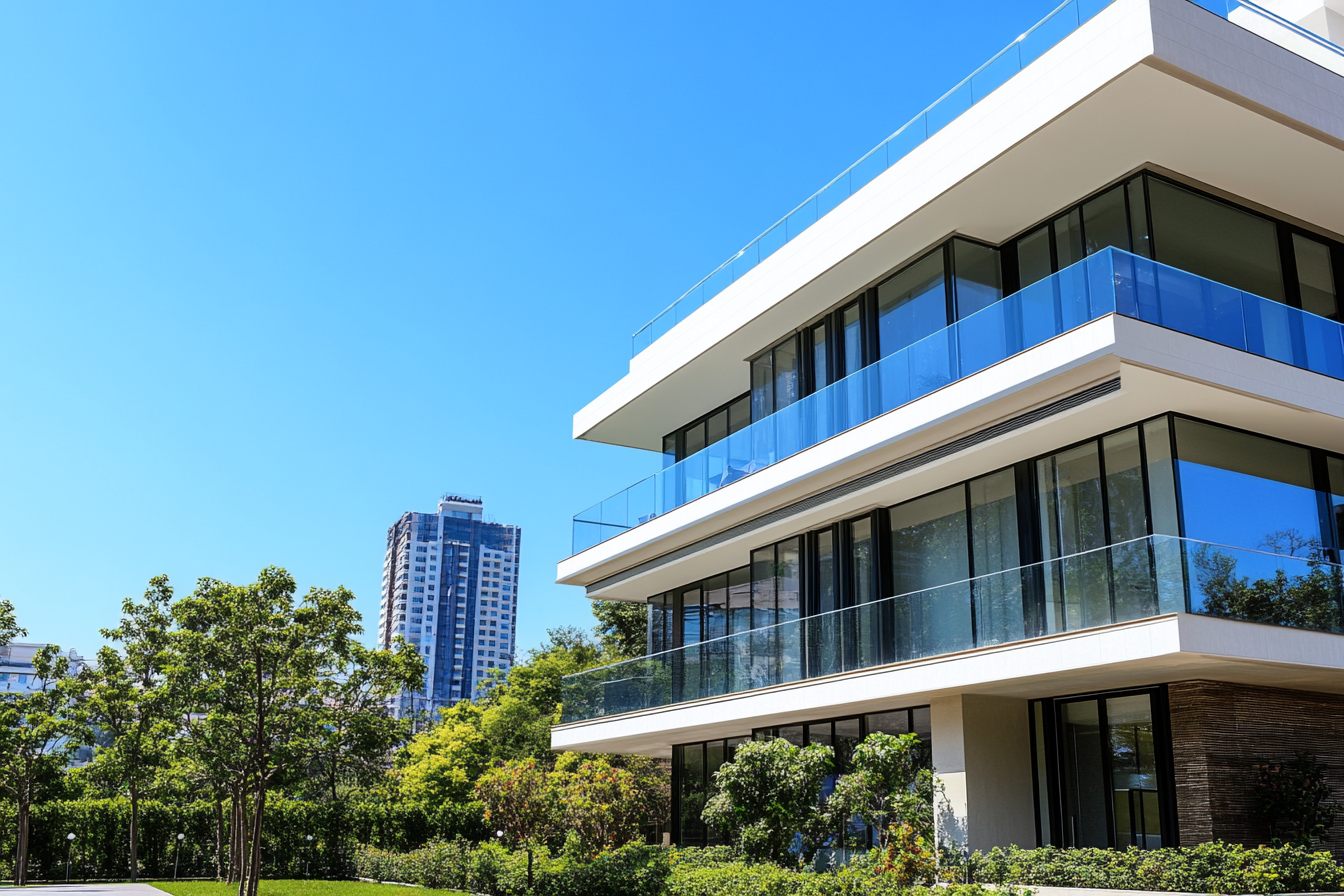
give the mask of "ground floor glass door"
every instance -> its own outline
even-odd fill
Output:
[[[1032,701],[1032,722],[1039,842],[1074,847],[1155,848],[1174,844],[1174,817],[1165,702],[1161,688],[1136,692],[1106,694]]]

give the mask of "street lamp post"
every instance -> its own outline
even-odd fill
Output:
[[[307,847],[307,857],[305,863],[305,876],[310,878],[310,869],[311,855],[313,836],[311,834],[306,835]]]
[[[70,882],[71,870],[71,856],[73,843],[77,836],[72,832],[67,834],[67,869],[66,882]]]
[[[176,838],[174,864],[174,881],[176,881],[178,877],[178,867],[181,844],[185,837],[185,833],[177,833]]]

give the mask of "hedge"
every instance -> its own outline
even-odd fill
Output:
[[[1329,852],[1315,852],[1292,846],[1247,848],[1236,844],[1213,842],[1190,847],[1147,850],[1067,849],[1048,847],[1027,850],[1015,847],[991,850],[988,854],[972,857],[972,870],[975,880],[1002,884],[1123,889],[1204,893],[1290,893],[1344,890],[1344,866],[1335,861]]]
[[[360,843],[396,850],[413,850],[430,841],[456,838],[483,839],[487,832],[480,804],[449,805],[432,809],[407,804],[321,803],[287,800],[271,795],[268,799],[263,828],[262,856],[264,876],[302,876],[306,870],[314,877],[350,877],[354,871],[354,854]],[[77,834],[70,852],[74,879],[121,879],[129,875],[129,801],[122,799],[57,802],[35,805],[31,816],[29,875],[32,880],[64,880],[68,832]],[[229,807],[201,801],[180,806],[140,801],[139,876],[150,878],[172,877],[177,833],[187,834],[181,842],[178,873],[181,878],[213,878],[227,859],[227,841],[220,857],[217,840],[221,820],[227,838]],[[0,875],[12,878],[17,816],[13,805],[0,804]]]

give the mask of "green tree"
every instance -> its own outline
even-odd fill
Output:
[[[491,746],[482,731],[483,708],[464,700],[453,706],[440,709],[440,720],[427,730],[415,735],[396,756],[393,771],[402,799],[426,806],[436,806],[467,801],[472,798],[474,782],[489,765],[491,757]]]
[[[555,771],[551,773],[550,782],[562,811],[564,829],[576,838],[580,848],[588,857],[639,840],[642,825],[661,822],[667,815],[670,795],[667,777],[657,763],[646,757],[624,757],[616,764],[604,757],[589,757],[575,753],[563,753],[558,757]]]
[[[594,628],[606,663],[612,663],[644,656],[647,648],[648,604],[623,601],[592,601],[590,610],[598,622]]]
[[[88,742],[88,732],[77,712],[78,685],[68,657],[62,656],[55,645],[47,645],[39,649],[33,660],[34,673],[32,685],[25,691],[6,693],[0,701],[0,788],[13,799],[17,816],[17,845],[15,857],[15,884],[20,887],[27,883],[29,821],[32,807],[47,789],[59,784],[62,771],[80,746]]]
[[[338,801],[338,786],[343,780],[354,786],[367,786],[385,775],[388,759],[394,747],[405,740],[409,727],[408,721],[392,718],[385,708],[388,699],[405,690],[422,687],[425,671],[424,661],[415,647],[399,639],[394,650],[369,649],[357,643],[351,643],[349,659],[335,680],[328,683],[321,711],[322,718],[309,749],[316,789],[333,802]]]
[[[129,800],[129,878],[134,882],[138,876],[140,800],[145,789],[167,764],[175,719],[165,673],[171,626],[170,606],[174,595],[166,575],[152,578],[140,604],[128,598],[123,601],[121,624],[115,629],[102,629],[102,636],[121,645],[121,650],[107,645],[99,650],[96,665],[87,666],[78,677],[84,693],[81,702],[82,715],[111,742],[98,748],[88,774],[94,779],[126,794]]]
[[[1260,766],[1258,785],[1256,789],[1256,809],[1269,826],[1275,843],[1310,848],[1313,843],[1324,840],[1335,823],[1338,806],[1331,800],[1332,790],[1325,780],[1325,768],[1308,752],[1298,751],[1292,760],[1277,764]]]
[[[501,833],[509,846],[526,849],[528,857],[528,889],[533,889],[533,865],[534,849],[544,845],[556,835],[561,818],[557,795],[546,768],[534,758],[497,762],[480,777],[475,786],[475,794],[484,806],[487,821]]]
[[[307,767],[307,751],[324,719],[324,702],[333,692],[338,677],[352,660],[354,639],[362,630],[350,591],[313,588],[296,607],[294,579],[283,569],[272,567],[263,570],[255,583],[241,586],[203,578],[192,595],[173,605],[178,627],[174,634],[172,679],[188,713],[186,727],[198,753],[214,753],[219,767],[232,769],[234,789],[251,794],[246,849],[239,857],[239,896],[257,896],[261,870],[261,838],[267,788],[286,770]]]
[[[0,598],[0,648],[8,645],[13,639],[27,635],[27,631],[18,625],[15,611],[11,602]]]
[[[850,819],[857,817],[876,830],[879,850],[887,851],[892,831],[898,826],[908,825],[916,836],[932,843],[934,835],[934,800],[936,783],[927,750],[916,734],[897,736],[874,732],[855,749],[852,759],[852,771],[842,776],[827,801],[826,808],[833,829],[842,829]]]
[[[796,839],[817,829],[822,818],[818,803],[823,780],[835,763],[831,746],[816,744],[801,748],[777,738],[768,740],[747,742],[738,747],[733,761],[725,764],[714,774],[715,791],[702,812],[703,820],[729,835],[746,855],[752,859],[786,864],[795,847]]]

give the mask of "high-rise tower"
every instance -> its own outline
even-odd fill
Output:
[[[379,644],[389,648],[398,635],[421,651],[428,669],[423,690],[403,697],[398,714],[414,709],[430,710],[476,696],[476,688],[492,669],[509,670],[514,660],[521,528],[484,520],[481,498],[444,494],[435,513],[406,512],[388,529],[382,586],[382,603],[379,619]]]

